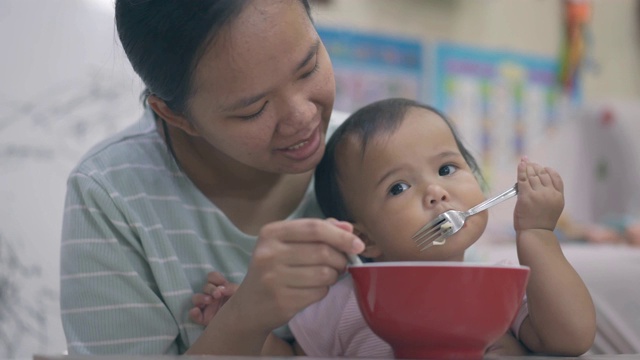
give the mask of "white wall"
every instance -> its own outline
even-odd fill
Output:
[[[108,0],[0,0],[0,122],[0,264],[0,358],[29,357],[33,353],[58,353],[65,350],[58,306],[59,242],[66,176],[84,151],[99,139],[134,121],[140,110],[138,99],[140,86],[122,56],[113,25],[113,12]],[[334,0],[327,5],[318,5],[315,11],[318,24],[330,25],[434,39],[441,39],[551,56],[557,54],[562,30],[560,23],[561,6],[557,0]],[[593,55],[599,71],[586,73],[584,96],[588,101],[607,98],[638,99],[640,94],[639,40],[636,34],[636,0],[594,0],[593,34],[594,38]]]
[[[87,0],[1,0],[0,5],[0,42],[2,46],[0,63],[0,358],[30,358],[32,353],[61,354],[65,349],[59,306],[59,247],[66,177],[81,155],[95,142],[134,120],[140,109],[137,98],[140,88],[120,50],[114,31],[112,8]]]
[[[314,15],[318,24],[356,29],[365,31],[384,32],[430,40],[443,40],[553,57],[558,55],[562,43],[563,33],[562,19],[563,9],[561,0],[342,0],[329,0],[327,4],[316,6]],[[640,99],[640,42],[638,27],[640,20],[638,8],[640,2],[633,0],[592,0],[593,14],[590,30],[592,41],[589,52],[595,67],[586,71],[584,77],[584,96],[587,101],[611,98]]]
[[[330,0],[325,4],[316,6],[314,16],[318,24],[378,33],[383,32],[430,41],[442,40],[549,57],[557,57],[563,42],[563,4],[561,0],[402,0],[398,1],[378,0]],[[611,147],[603,140],[595,146],[587,146],[581,137],[586,127],[591,125],[598,116],[597,111],[613,100],[612,108],[620,109],[620,118],[626,125],[633,124],[635,104],[640,102],[640,0],[592,0],[593,16],[589,27],[588,64],[583,73],[582,91],[585,107],[570,118],[562,119],[566,123],[551,133],[546,133],[544,139],[530,139],[537,144],[526,154],[533,160],[555,168],[566,178],[566,208],[571,217],[582,222],[595,221],[602,217],[595,214],[592,203],[597,200],[589,198],[589,192],[596,186],[593,180],[595,160],[583,165],[585,158],[594,158],[602,154],[595,150]],[[513,202],[493,208],[486,238],[499,240],[512,239],[511,223]],[[495,169],[491,191],[498,194],[514,182],[516,162]],[[619,187],[604,188],[598,184],[599,192],[622,191]],[[628,204],[620,207],[625,209],[635,207]],[[589,187],[584,184],[586,180],[594,185]],[[633,181],[640,182],[640,178],[632,177]],[[640,167],[640,162],[634,162],[634,166]],[[627,173],[638,173],[633,169]]]

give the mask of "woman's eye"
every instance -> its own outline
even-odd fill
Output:
[[[439,175],[442,176],[447,176],[452,174],[456,172],[457,168],[453,165],[443,165],[439,170]]]
[[[316,61],[314,67],[309,71],[303,74],[301,77],[303,79],[310,77],[312,74],[316,73],[319,69],[319,64],[317,54],[316,57]]]
[[[264,104],[257,112],[252,114],[243,116],[240,116],[238,117],[244,120],[251,120],[256,118],[260,116],[267,105],[268,103],[268,101],[264,103]]]
[[[408,189],[411,187],[408,184],[404,183],[398,183],[393,185],[392,186],[389,190],[389,194],[393,195],[391,196],[396,196]]]

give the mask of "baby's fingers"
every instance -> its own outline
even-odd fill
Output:
[[[223,288],[222,286],[220,290],[223,296],[228,297],[232,296],[236,291],[239,287],[239,285],[234,283],[229,283],[225,286]]]
[[[188,315],[190,320],[200,325],[208,325],[204,322],[204,318],[203,313],[201,309],[197,307],[196,307],[189,309]]]
[[[527,176],[529,183],[530,181],[531,186],[534,190],[538,189],[543,186],[551,185],[550,181],[546,178],[546,174],[541,166],[535,163],[527,162],[526,167]]]
[[[226,294],[225,290],[227,286],[217,286],[213,284],[209,283],[207,283],[203,288],[203,293],[206,294],[210,295],[213,299],[219,299],[225,295]]]
[[[562,178],[561,177],[557,171],[551,168],[547,167],[545,169],[548,174],[549,177],[554,188],[559,191],[562,192],[564,191],[564,187]]]
[[[530,178],[528,170],[528,160],[524,157],[519,163],[517,168],[518,176],[518,193],[525,193],[532,188],[532,185],[529,178]]]
[[[560,175],[553,169],[548,167],[544,167],[536,163],[531,162],[530,163],[526,157],[521,160],[518,166],[518,176],[519,182],[529,186],[535,190],[544,187],[553,187],[557,190],[563,192],[563,184]]]
[[[238,284],[230,283],[224,286],[216,286],[212,284],[208,283],[203,288],[203,293],[210,295],[214,299],[219,299],[223,297],[230,297],[235,293],[238,288]]]
[[[222,273],[215,271],[208,273],[207,278],[207,282],[216,285],[220,286],[221,285],[226,285],[228,281],[226,279]]]
[[[212,303],[213,301],[213,297],[207,294],[197,293],[193,295],[192,296],[192,304],[197,307],[203,307]]]

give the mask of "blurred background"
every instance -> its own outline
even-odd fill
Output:
[[[612,248],[611,258],[619,269],[627,259],[636,266],[623,272],[640,272],[638,250],[624,233],[640,216],[640,146],[636,140],[640,133],[640,5],[637,0],[321,0],[314,0],[313,11],[318,30],[331,55],[337,82],[336,110],[347,113],[371,101],[392,96],[410,97],[435,105],[451,116],[466,143],[483,166],[491,194],[503,191],[515,181],[515,165],[522,155],[557,169],[565,180],[567,207],[557,233],[566,244],[580,244],[581,250],[596,247],[600,255]],[[124,57],[113,25],[113,0],[0,0],[0,256],[0,358],[28,358],[34,353],[63,353],[65,349],[59,310],[59,246],[66,176],[88,148],[99,140],[136,121],[142,110],[139,97],[142,86]],[[640,352],[640,311],[637,291],[612,306],[624,312],[626,324],[612,322],[611,339],[601,340],[600,353]],[[514,243],[511,222],[512,203],[494,209],[484,242],[489,244]],[[581,253],[575,261],[585,274],[597,268],[591,253]],[[588,278],[594,288],[608,281]]]

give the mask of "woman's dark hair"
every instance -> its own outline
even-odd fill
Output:
[[[361,142],[361,152],[365,152],[369,140],[380,134],[390,134],[397,130],[404,119],[404,115],[410,108],[414,107],[427,109],[442,118],[453,133],[458,149],[480,183],[484,186],[484,180],[475,159],[462,143],[452,123],[443,113],[432,107],[413,100],[400,98],[392,98],[372,103],[356,111],[341,124],[332,135],[327,143],[325,153],[315,172],[315,191],[318,202],[322,211],[326,217],[331,217],[345,221],[353,221],[344,203],[344,199],[340,190],[338,182],[339,175],[336,163],[337,154],[336,149],[347,136],[356,136]]]
[[[194,70],[209,44],[215,39],[221,28],[239,15],[244,7],[251,0],[115,0],[115,21],[118,35],[125,52],[135,72],[139,75],[146,87],[142,95],[145,106],[147,97],[152,94],[165,101],[168,107],[175,112],[183,114],[188,113],[188,100],[191,94]],[[310,18],[310,7],[307,0],[300,0]],[[163,120],[165,136],[169,135]],[[171,141],[167,138],[167,144],[171,151]]]

